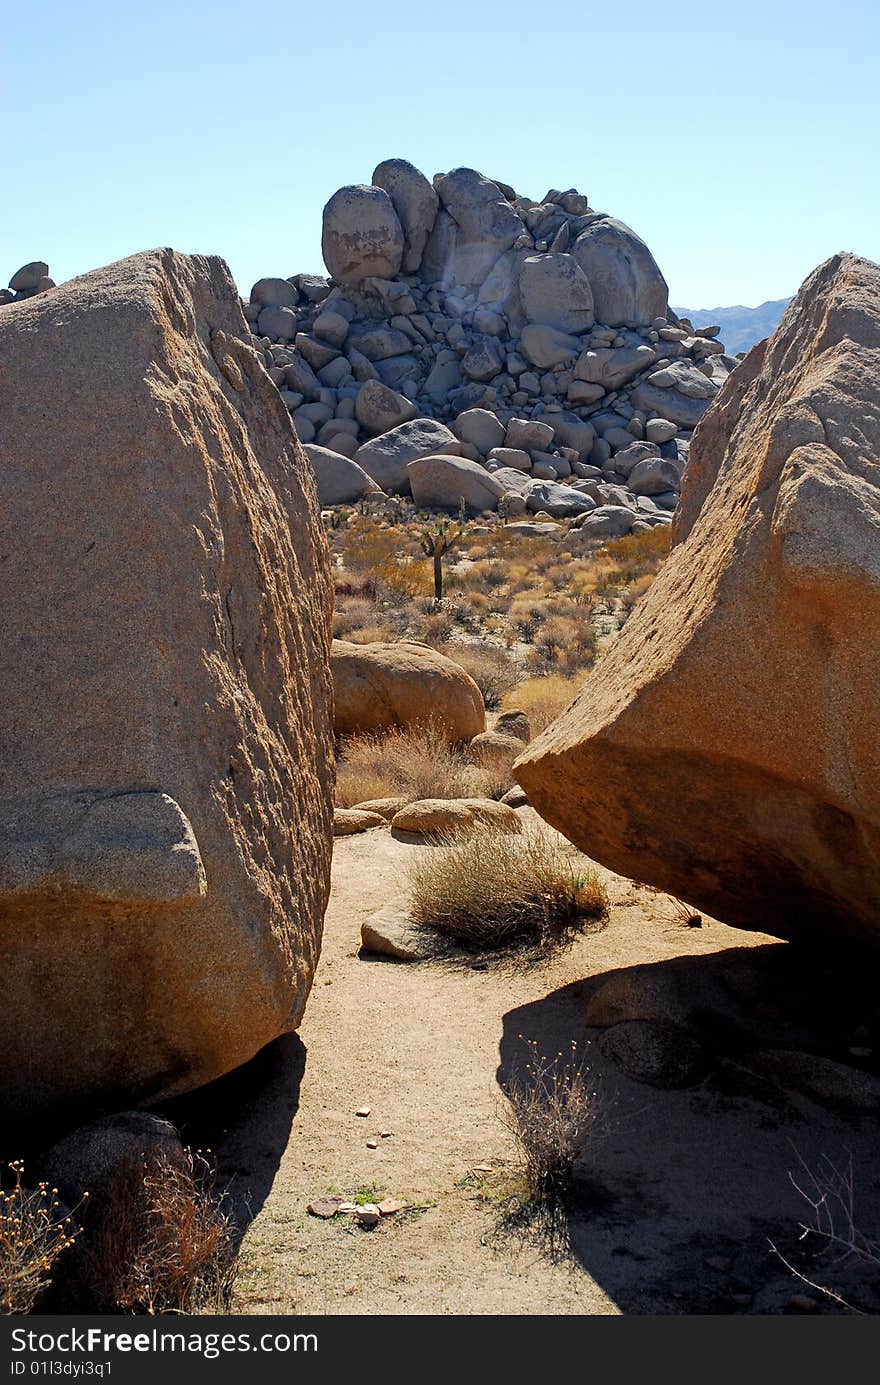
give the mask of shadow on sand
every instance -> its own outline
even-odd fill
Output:
[[[810,1212],[788,1177],[801,1160],[814,1168],[821,1157],[852,1160],[864,1229],[880,1228],[880,1188],[876,1176],[877,1117],[844,1115],[787,1092],[747,1068],[748,1050],[776,1044],[827,1054],[837,1049],[866,989],[864,978],[838,976],[786,943],[686,957],[610,972],[553,991],[540,1000],[511,1010],[504,1018],[497,1081],[507,1092],[534,1051],[548,1058],[568,1052],[573,1039],[598,1086],[598,1118],[579,1159],[573,1197],[557,1216],[502,1224],[502,1234],[528,1236],[547,1254],[565,1253],[581,1264],[624,1313],[781,1313],[793,1294],[807,1291],[772,1251],[770,1240],[803,1271],[828,1279],[827,1265],[808,1260],[798,1241],[799,1223]],[[587,1024],[589,1003],[611,980],[618,996],[634,982],[654,1006],[670,995],[708,1049],[711,1070],[701,1083],[683,1090],[658,1089],[631,1079],[599,1051],[600,1030]],[[835,1311],[834,1304],[816,1294],[819,1311]]]
[[[299,1105],[299,1095],[306,1064],[307,1051],[297,1034],[288,1034],[269,1044],[248,1063],[203,1088],[165,1104],[155,1112],[171,1121],[179,1129],[183,1142],[194,1149],[211,1151],[216,1167],[216,1187],[227,1190],[227,1207],[241,1237],[266,1201],[289,1140],[292,1124]]]

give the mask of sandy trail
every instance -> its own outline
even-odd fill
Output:
[[[433,963],[403,964],[358,957],[360,921],[406,887],[407,863],[424,847],[401,842],[382,829],[335,842],[332,891],[321,961],[300,1035],[284,1040],[216,1088],[190,1118],[204,1132],[206,1109],[223,1115],[215,1140],[223,1173],[239,1173],[254,1191],[237,1311],[291,1313],[471,1314],[778,1311],[797,1286],[768,1249],[768,1235],[791,1231],[801,1206],[787,1183],[795,1148],[807,1155],[846,1146],[868,1161],[873,1132],[807,1104],[759,1100],[721,1080],[682,1091],[661,1091],[630,1081],[601,1060],[582,1017],[592,978],[632,964],[692,956],[695,967],[725,949],[751,946],[779,952],[774,940],[707,921],[702,929],[683,928],[669,899],[601,870],[613,903],[609,925],[535,967],[479,970]],[[607,1108],[603,1135],[584,1156],[591,1189],[582,1215],[572,1222],[569,1252],[554,1255],[540,1237],[500,1230],[500,1209],[473,1185],[495,1177],[473,1169],[513,1159],[513,1142],[501,1119],[499,1075],[517,1061],[528,1038],[548,1055],[576,1040],[601,1074]],[[306,1203],[325,1192],[351,1195],[368,1187],[423,1208],[385,1220],[373,1232],[308,1216]],[[370,1150],[366,1142],[384,1130],[393,1132]]]

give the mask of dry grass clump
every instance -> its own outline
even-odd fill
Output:
[[[214,1192],[210,1168],[202,1157],[187,1151],[183,1167],[162,1160],[144,1174],[145,1205],[133,1255],[120,1282],[117,1305],[121,1311],[152,1314],[228,1311],[236,1273],[237,1246],[232,1225]]]
[[[577,863],[570,850],[540,831],[512,834],[487,823],[466,837],[438,836],[438,845],[415,861],[411,867],[412,919],[416,925],[437,930],[445,939],[466,947],[492,950],[519,944],[542,944],[572,927],[578,920],[602,917],[608,908],[607,894],[593,872]]]
[[[28,1315],[52,1281],[52,1272],[60,1256],[74,1244],[78,1233],[71,1216],[58,1200],[57,1190],[42,1182],[31,1190],[23,1184],[24,1167],[21,1161],[13,1161],[8,1166],[10,1186],[4,1188],[0,1177],[0,1314]]]
[[[448,645],[444,652],[464,669],[480,689],[487,709],[493,710],[499,707],[506,693],[515,686],[517,679],[516,664],[509,652],[502,647],[487,643],[476,644],[456,643]]]
[[[578,1056],[576,1043],[572,1041],[568,1056],[559,1053],[550,1060],[540,1053],[533,1039],[528,1045],[528,1058],[522,1071],[513,1078],[507,1089],[509,1105],[501,1117],[515,1139],[528,1201],[551,1212],[565,1207],[575,1182],[574,1173],[575,1164],[596,1124],[600,1111],[598,1088],[588,1069]]]
[[[335,806],[344,808],[380,797],[405,796],[411,801],[423,798],[491,797],[497,795],[498,788],[491,775],[471,764],[464,750],[450,745],[439,727],[426,725],[349,738],[345,743],[337,763]],[[505,793],[508,783],[499,791]]]
[[[504,696],[502,706],[504,710],[520,709],[528,715],[533,736],[539,733],[565,709],[577,696],[583,681],[583,674],[548,674],[528,678]]]
[[[186,1150],[183,1162],[172,1163],[163,1158],[148,1164],[122,1164],[91,1210],[78,1246],[75,1276],[69,1290],[77,1307],[85,1301],[92,1311],[142,1314],[228,1312],[237,1268],[237,1244],[233,1226],[223,1209],[223,1198],[215,1193],[211,1168],[203,1156]]]

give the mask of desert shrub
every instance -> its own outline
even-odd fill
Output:
[[[232,1225],[214,1191],[210,1170],[202,1158],[188,1151],[183,1167],[163,1161],[144,1173],[145,1214],[133,1257],[120,1286],[119,1307],[124,1311],[155,1313],[206,1311],[228,1312],[236,1271],[236,1244]]]
[[[642,533],[609,541],[605,547],[605,553],[615,569],[615,582],[624,586],[647,573],[656,573],[670,549],[671,533],[669,526],[658,525]]]
[[[332,629],[334,638],[348,639],[351,632],[368,628],[376,623],[376,607],[374,601],[366,597],[353,596],[337,598],[337,607],[333,615]]]
[[[576,619],[554,616],[542,622],[538,628],[534,637],[535,650],[542,667],[568,674],[588,668],[596,657],[597,637],[590,613],[585,619]]]
[[[7,1179],[0,1178],[0,1314],[29,1314],[52,1281],[52,1273],[60,1256],[74,1244],[78,1232],[71,1217],[58,1200],[57,1191],[40,1182],[33,1190],[23,1184],[24,1167],[21,1161],[14,1161],[8,1165]]]
[[[228,1311],[236,1272],[237,1245],[232,1223],[223,1210],[223,1198],[215,1193],[211,1168],[203,1156],[187,1150],[183,1162],[173,1164],[164,1158],[149,1164],[122,1164],[89,1213],[77,1250],[76,1279],[72,1289],[79,1298],[89,1301],[95,1311],[146,1314]]]
[[[419,617],[412,624],[414,632],[414,638],[432,646],[438,646],[446,643],[452,634],[455,623],[453,613],[449,610],[441,608]]]
[[[391,622],[383,622],[376,621],[363,627],[350,629],[343,638],[350,643],[361,644],[384,643],[395,640],[396,632]]]
[[[481,796],[488,777],[480,777],[463,750],[450,745],[440,728],[428,725],[410,728],[396,728],[387,732],[349,738],[345,743],[337,763],[335,806],[347,807],[378,797],[405,796],[411,799]]]
[[[479,687],[487,709],[492,710],[499,707],[506,692],[515,685],[517,676],[515,662],[507,650],[500,646],[486,643],[474,644],[455,643],[447,646],[446,654],[462,667]]]
[[[504,710],[522,709],[528,715],[533,734],[537,734],[559,715],[577,696],[583,679],[582,675],[547,674],[528,678],[517,685],[505,695],[502,705]]]
[[[528,1043],[528,1058],[522,1071],[514,1076],[507,1088],[508,1107],[502,1118],[513,1135],[521,1164],[527,1198],[533,1203],[552,1209],[565,1205],[573,1185],[575,1164],[596,1124],[600,1110],[598,1088],[586,1065],[579,1060],[576,1045],[573,1041],[567,1057],[560,1053],[549,1059],[540,1054],[535,1040]]]
[[[576,921],[605,915],[608,897],[592,870],[566,846],[551,839],[544,831],[511,833],[492,825],[483,825],[464,838],[438,836],[438,846],[415,861],[411,869],[412,917],[414,924],[436,930],[447,940],[469,947],[494,950],[516,944],[542,944],[570,928]]]

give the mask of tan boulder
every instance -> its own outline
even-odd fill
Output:
[[[490,825],[512,833],[522,831],[522,823],[514,809],[493,799],[463,798],[459,799],[422,799],[410,804],[395,814],[391,824],[394,829],[420,835],[455,834],[466,832],[478,824]]]
[[[514,759],[521,753],[523,743],[520,738],[497,730],[488,730],[474,737],[468,748],[470,757],[475,764],[487,770],[509,769]]]
[[[391,796],[366,801],[352,806],[357,810],[377,814],[389,822],[400,809],[406,806],[410,800],[405,796]]]
[[[376,812],[357,808],[335,808],[333,816],[333,837],[340,837],[360,833],[376,827],[381,827],[387,825],[387,820],[385,816]]]
[[[0,523],[7,607],[0,722],[0,935],[4,1001],[0,1018],[0,1114],[7,1121],[153,1102],[211,1081],[299,1022],[316,964],[329,879],[332,766],[328,559],[313,477],[276,388],[249,345],[235,286],[223,261],[159,250],[130,258],[5,309],[0,320],[0,455]]]
[[[485,710],[481,691],[460,665],[427,646],[407,642],[358,645],[341,640],[332,641],[331,665],[335,697],[335,727],[337,736],[363,734],[398,727],[434,724],[454,743],[469,740],[485,728]]]
[[[767,347],[763,366],[745,394],[724,452],[713,461],[714,482],[692,525],[679,524],[679,543],[648,594],[600,660],[576,702],[523,753],[514,772],[539,811],[590,855],[625,875],[649,882],[730,923],[794,938],[828,933],[835,938],[880,941],[880,703],[877,696],[877,652],[880,647],[880,267],[840,254],[819,267],[806,281]]]

